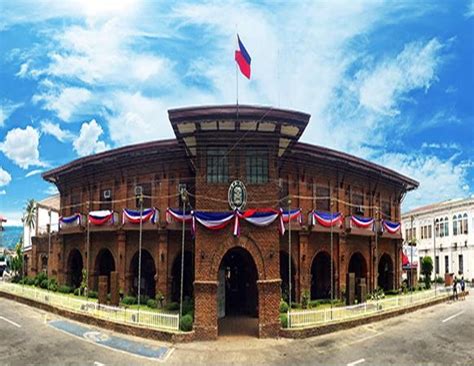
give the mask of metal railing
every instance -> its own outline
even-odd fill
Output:
[[[179,331],[179,314],[145,311],[105,305],[95,302],[56,293],[28,286],[24,286],[16,284],[0,281],[0,291],[16,295],[58,308],[63,309],[77,313],[90,315],[102,319],[123,324],[131,324],[153,329]]]
[[[437,294],[434,289],[421,292],[396,296],[378,300],[371,300],[365,303],[351,306],[329,308],[318,310],[306,310],[288,311],[288,328],[298,328],[316,326],[364,317],[370,315],[387,311],[405,308],[413,305],[417,305],[426,302],[439,298],[447,297],[450,293],[450,288],[437,289]]]

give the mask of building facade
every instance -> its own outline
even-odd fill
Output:
[[[474,279],[474,197],[463,199],[455,199],[414,209],[402,215],[402,230],[404,241],[408,242],[412,238],[416,241],[419,264],[424,257],[429,255],[432,259],[434,268],[432,278],[436,275],[444,278],[444,275],[449,273],[470,280]],[[418,265],[418,275],[420,275],[421,265]]]
[[[402,236],[397,224],[400,220],[400,202],[405,193],[417,187],[417,182],[388,169],[350,155],[298,141],[310,118],[309,114],[267,107],[236,105],[186,108],[170,110],[168,115],[177,139],[145,143],[121,148],[82,158],[43,174],[44,179],[55,184],[61,194],[61,221],[59,234],[54,237],[49,274],[75,287],[81,282],[81,271],[86,268],[90,288],[97,289],[99,277],[117,272],[120,289],[126,294],[137,292],[139,227],[136,223],[137,208],[143,207],[146,220],[143,224],[141,290],[148,295],[163,294],[168,301],[180,301],[181,262],[184,258],[183,293],[195,300],[194,330],[197,339],[213,339],[218,336],[220,323],[230,316],[250,316],[258,319],[258,334],[262,337],[276,337],[279,331],[279,304],[282,296],[298,301],[306,294],[315,299],[342,296],[346,293],[346,277],[349,272],[371,292],[377,285],[389,289],[400,286]],[[183,222],[192,214],[196,221],[184,223],[184,255],[182,259]],[[286,211],[288,219],[294,212],[301,220],[283,220]],[[187,193],[184,208],[180,192],[184,186]],[[137,194],[144,194],[142,206]],[[272,214],[280,219],[270,220]]]

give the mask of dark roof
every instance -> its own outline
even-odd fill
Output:
[[[403,175],[393,170],[371,162],[346,153],[316,145],[312,145],[307,143],[297,142],[291,151],[294,153],[301,153],[308,154],[313,156],[331,160],[340,164],[343,164],[350,167],[351,166],[357,169],[363,169],[370,172],[382,175],[384,177],[404,184],[408,190],[413,190],[419,186],[419,182],[413,179]]]

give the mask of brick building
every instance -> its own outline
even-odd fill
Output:
[[[331,290],[331,236],[333,245],[334,297],[345,294],[346,273],[355,273],[356,280],[365,279],[370,292],[377,284],[387,289],[399,287],[401,272],[401,232],[382,231],[382,219],[393,224],[400,221],[400,203],[405,193],[417,187],[418,183],[391,170],[341,152],[298,142],[310,118],[308,114],[275,108],[234,105],[186,108],[170,110],[168,115],[177,139],[144,143],[120,148],[79,159],[43,174],[44,179],[56,185],[61,195],[61,213],[63,217],[74,217],[54,236],[49,272],[61,282],[76,286],[80,283],[82,268],[89,269],[89,288],[97,288],[98,277],[118,272],[119,287],[127,294],[137,292],[139,225],[121,221],[122,209],[138,209],[137,192],[144,192],[144,208],[156,207],[160,213],[158,223],[143,223],[142,291],[151,297],[162,292],[168,301],[179,301],[180,287],[182,225],[178,222],[165,222],[166,209],[183,207],[178,189],[183,183],[190,196],[186,208],[206,212],[230,212],[228,197],[230,184],[238,179],[245,186],[246,204],[242,209],[269,208],[276,209],[301,208],[303,223],[291,222],[284,235],[280,235],[277,221],[261,228],[241,220],[240,236],[234,236],[230,225],[219,230],[210,230],[198,223],[193,236],[190,223],[185,226],[184,295],[193,297],[195,302],[194,330],[198,339],[217,338],[221,321],[232,315],[251,316],[258,320],[258,334],[262,337],[277,337],[279,329],[279,303],[283,292],[287,297],[290,274],[289,237],[291,231],[291,268],[292,298],[299,302],[303,293],[310,293],[311,298],[328,298]],[[344,219],[331,227],[309,220],[307,215],[315,209],[320,215],[340,213]],[[117,213],[106,225],[87,224],[86,214],[99,210]],[[376,230],[355,226],[353,217],[363,220],[374,218]]]

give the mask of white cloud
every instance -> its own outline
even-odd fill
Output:
[[[423,142],[421,147],[427,149],[425,148],[432,149],[446,149],[457,150],[461,150],[461,146],[459,144],[455,143],[444,143],[446,142],[440,143],[433,143]]]
[[[11,175],[5,170],[0,166],[0,187],[2,187],[8,185],[11,181]]]
[[[59,193],[59,192],[56,186],[52,185],[49,185],[51,186],[47,186],[49,187],[43,191],[45,194],[50,195],[55,195]]]
[[[2,189],[4,190],[0,190],[0,195],[6,195],[6,190]]]
[[[40,173],[44,170],[40,169],[36,169],[34,170],[33,170],[29,172],[25,175],[25,178],[27,178]]]
[[[465,196],[466,192],[466,186],[469,187],[467,180],[467,170],[465,166],[456,163],[454,158],[444,160],[436,156],[427,154],[416,154],[388,153],[380,156],[376,161],[381,165],[386,166],[414,179],[419,181],[420,185],[417,190],[408,193],[403,204],[404,211],[436,201],[440,201],[452,198]]]
[[[68,87],[58,88],[53,85],[53,90],[49,90],[43,93],[34,95],[32,99],[34,103],[43,102],[45,109],[55,112],[60,119],[67,122],[74,116],[84,114],[85,111],[81,109],[86,103],[90,101],[92,95],[90,91],[84,88],[72,87]]]
[[[441,44],[435,37],[425,44],[418,42],[413,42],[406,45],[401,53],[400,53],[393,59],[386,60],[379,64],[372,70],[364,70],[359,75],[360,84],[359,91],[359,98],[361,105],[379,113],[392,116],[400,113],[398,106],[401,97],[413,90],[421,88],[427,90],[436,79],[436,71],[440,63],[440,57],[439,53],[442,48]]]
[[[2,100],[0,104],[0,127],[4,126],[5,122],[11,115],[15,110],[23,105],[22,103],[16,103],[16,104],[10,101],[6,100]]]
[[[30,166],[46,166],[39,158],[39,152],[38,148],[39,144],[39,132],[34,128],[28,125],[25,129],[17,128],[11,129],[7,134],[3,143],[0,143],[0,150],[12,161],[21,168],[26,169]]]
[[[47,120],[41,122],[41,131],[43,134],[47,134],[53,136],[61,142],[72,141],[74,138],[74,134],[67,130],[63,130],[59,125]]]
[[[100,136],[102,135],[103,131],[102,127],[94,119],[89,122],[86,122],[82,124],[79,136],[73,143],[74,150],[76,151],[79,156],[83,156],[101,152],[110,148],[104,141],[99,140]]]
[[[464,15],[465,15],[465,17],[469,18],[474,16],[474,0],[470,0],[468,3],[466,11]]]

